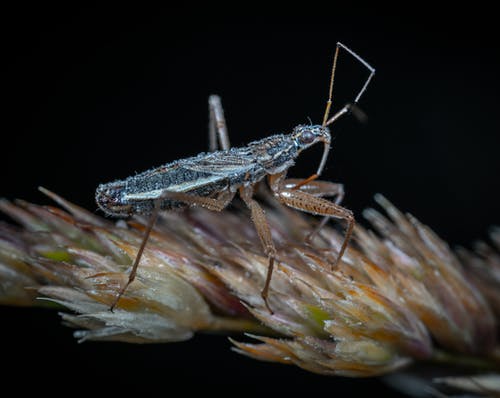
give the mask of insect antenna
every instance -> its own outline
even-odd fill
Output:
[[[327,122],[330,111],[331,105],[332,105],[333,89],[335,74],[339,50],[339,44],[341,43],[337,43],[336,49],[332,66],[329,88],[329,93],[326,107],[323,119],[322,126],[325,127]]]
[[[346,46],[339,42],[337,42],[332,68],[330,81],[328,98],[324,115],[322,126],[325,127],[331,124],[337,120],[342,116],[350,112],[355,106],[365,91],[375,73],[375,69],[362,58]],[[330,110],[332,105],[333,91],[334,81],[338,56],[341,48],[348,52],[350,54],[370,71],[370,74],[359,92],[351,104],[347,104],[336,113],[329,119]],[[310,178],[315,180],[322,172],[327,160],[330,147],[330,143],[325,140],[323,154],[317,172]]]
[[[337,42],[336,52],[335,50],[329,89],[329,95],[323,120],[322,126],[325,127],[331,124],[350,111],[358,102],[366,90],[375,73],[375,69],[361,57],[352,50],[340,42]],[[341,48],[345,50],[359,62],[368,69],[370,73],[368,77],[352,103],[346,105],[329,119],[330,108],[332,104],[334,79],[338,55]]]

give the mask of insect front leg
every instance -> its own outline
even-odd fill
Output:
[[[337,266],[345,251],[348,243],[351,237],[355,222],[354,216],[351,211],[333,202],[327,200],[303,190],[292,188],[287,188],[285,184],[285,173],[284,173],[269,176],[269,184],[274,195],[280,202],[288,206],[311,214],[339,218],[347,221],[347,227],[344,240],[341,246],[337,259],[332,268]]]
[[[215,151],[219,149],[218,142],[223,150],[227,150],[230,149],[230,145],[229,138],[220,97],[216,95],[211,95],[209,98],[209,149],[211,152]]]
[[[344,197],[345,193],[343,184],[317,180],[310,181],[301,179],[287,179],[283,181],[283,187],[287,189],[299,190],[318,197],[335,197],[334,203],[338,205],[341,203]],[[331,216],[325,216],[312,232],[306,237],[306,242],[310,243],[326,224],[329,220]]]
[[[213,211],[222,211],[231,201],[235,195],[235,192],[231,192],[229,189],[220,193],[217,198],[204,197],[191,195],[180,192],[174,192],[166,190],[162,192],[160,196],[154,200],[154,207],[149,220],[140,246],[130,272],[127,282],[119,291],[115,299],[110,308],[111,312],[116,307],[119,301],[129,286],[135,279],[140,261],[153,227],[158,217],[162,201],[167,199],[182,202],[190,206],[201,206]]]
[[[285,179],[283,182],[283,188],[287,189],[298,190],[302,191],[317,197],[335,197],[334,204],[340,204],[344,197],[344,188],[343,184],[330,182],[326,181],[317,180],[305,182],[307,180],[294,178],[292,179]]]
[[[267,299],[276,256],[276,251],[271,232],[266,216],[261,206],[252,198],[253,194],[253,186],[244,186],[239,189],[240,196],[250,210],[251,212],[251,217],[256,229],[265,253],[268,257],[269,261],[268,270],[264,287],[261,294],[267,308],[272,315],[273,312],[270,307]]]

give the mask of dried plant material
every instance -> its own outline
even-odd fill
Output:
[[[455,377],[434,378],[435,383],[455,388],[461,391],[466,391],[479,394],[479,396],[500,396],[500,376],[496,374],[483,374],[483,375]]]
[[[474,251],[470,251],[464,248],[458,248],[458,254],[462,261],[467,267],[467,276],[473,279],[475,284],[479,287],[484,296],[489,300],[491,308],[495,311],[497,317],[500,317],[500,228],[492,228],[490,235],[491,241],[491,246],[485,242],[479,241],[474,245]]]
[[[378,233],[358,227],[355,232],[357,247],[348,249],[337,268],[332,267],[345,238],[335,230],[327,226],[307,245],[303,238],[315,229],[315,221],[271,201],[266,213],[277,248],[277,262],[268,297],[271,314],[260,294],[266,278],[268,262],[247,211],[238,209],[217,213],[195,208],[185,212],[167,212],[161,216],[145,249],[136,280],[130,285],[115,311],[110,312],[110,306],[126,279],[141,240],[145,221],[138,217],[128,222],[102,219],[47,191],[65,210],[21,202],[0,201],[0,208],[18,222],[21,228],[6,224],[0,227],[0,302],[11,305],[43,305],[47,299],[75,312],[61,314],[65,322],[79,329],[74,335],[81,340],[116,340],[132,342],[181,341],[200,331],[237,331],[250,333],[251,342],[232,341],[236,351],[258,359],[297,365],[314,373],[360,377],[378,375],[395,371],[416,361],[433,360],[442,353],[472,356],[498,367],[498,356],[493,355],[497,334],[495,317],[485,296],[492,302],[484,285],[469,277],[474,265],[463,266],[445,243],[412,216],[403,214],[379,194],[376,199],[390,217],[368,209],[365,214]],[[492,249],[480,252],[485,267],[499,255]],[[490,278],[488,288],[498,287],[498,281]]]
[[[476,353],[486,352],[494,346],[496,337],[495,320],[492,312],[486,301],[475,285],[470,282],[457,258],[447,245],[441,240],[427,227],[410,215],[405,216],[401,213],[384,198],[379,195],[375,198],[389,214],[390,220],[373,210],[366,210],[364,214],[381,235],[383,240],[363,234],[364,239],[359,239],[360,245],[365,248],[365,253],[389,272],[381,278],[376,275],[374,282],[385,291],[390,292],[404,302],[424,323],[435,339],[445,347],[459,352]]]

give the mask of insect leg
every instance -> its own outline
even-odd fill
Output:
[[[169,199],[183,202],[191,206],[195,205],[204,207],[210,210],[217,211],[222,211],[231,201],[235,194],[235,193],[228,190],[221,193],[217,199],[190,195],[185,193],[168,191],[164,191],[158,198],[154,200],[154,207],[149,220],[139,249],[133,264],[127,283],[121,288],[110,309],[112,312],[116,306],[128,287],[135,279],[140,260],[153,227],[158,217],[159,212],[161,208],[161,200]]]
[[[228,150],[230,146],[229,138],[220,97],[216,95],[211,95],[209,98],[209,150],[214,151],[218,150],[219,146],[224,150]],[[218,142],[216,141],[218,136]]]
[[[143,237],[142,241],[133,264],[132,269],[129,275],[128,279],[126,283],[119,291],[117,295],[110,308],[111,313],[112,312],[125,292],[128,287],[135,279],[139,263],[153,227],[157,219],[160,209],[160,200],[156,199],[154,202],[154,208],[152,212],[145,231]]]
[[[334,204],[339,205],[342,201],[345,194],[343,184],[317,180],[311,181],[300,179],[287,179],[283,181],[283,187],[287,189],[297,190],[297,189],[317,197],[335,197]],[[330,219],[330,216],[325,216],[312,232],[306,237],[306,242],[312,242],[313,238],[317,235]]]
[[[338,204],[343,200],[344,194],[344,188],[343,184],[330,182],[327,181],[315,180],[304,183],[305,179],[297,179],[294,178],[290,179],[285,179],[283,182],[283,188],[303,191],[308,193],[317,197],[336,197],[334,202]]]
[[[261,294],[267,308],[272,315],[273,312],[270,307],[267,299],[276,256],[276,250],[272,238],[271,231],[264,212],[260,205],[252,198],[253,192],[253,187],[250,186],[246,187],[241,187],[239,191],[240,196],[250,210],[251,212],[251,217],[256,229],[265,253],[268,255],[269,261],[268,270],[264,287]]]
[[[223,192],[216,198],[207,197],[192,195],[186,193],[180,192],[176,192],[165,190],[161,195],[161,200],[167,199],[181,202],[185,203],[190,206],[198,206],[206,208],[210,210],[219,212],[223,210],[230,203],[236,193],[228,190]]]
[[[354,216],[351,211],[335,203],[301,190],[290,188],[286,188],[284,184],[284,173],[280,174],[269,176],[269,184],[274,195],[280,202],[288,206],[311,214],[339,218],[347,221],[347,227],[344,240],[340,249],[337,259],[332,268],[337,266],[345,251],[348,243],[351,237],[355,222]]]

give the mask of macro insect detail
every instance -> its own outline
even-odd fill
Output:
[[[332,217],[345,220],[347,224],[344,240],[333,268],[341,260],[351,236],[355,221],[351,211],[339,205],[343,197],[343,185],[317,180],[325,166],[330,148],[331,136],[328,126],[353,109],[361,97],[375,73],[374,68],[342,43],[337,43],[331,74],[328,99],[322,125],[297,125],[290,134],[277,134],[250,143],[243,147],[231,147],[220,99],[216,94],[209,97],[209,152],[178,160],[119,181],[99,185],[96,191],[96,203],[108,215],[123,217],[139,214],[151,215],[127,282],[118,292],[110,310],[116,307],[121,297],[135,278],[142,254],[160,211],[200,206],[215,211],[222,211],[232,200],[237,193],[248,208],[265,253],[269,259],[268,271],[261,295],[271,313],[267,297],[277,253],[263,209],[253,197],[254,186],[262,180],[266,179],[273,195],[280,202],[289,207],[312,214],[324,216],[316,232]],[[344,49],[370,71],[369,76],[352,103],[345,105],[329,119],[337,60],[340,49]],[[287,172],[301,152],[318,143],[323,143],[323,154],[316,173],[305,179],[286,179]],[[326,200],[325,197],[336,197],[335,201]]]

